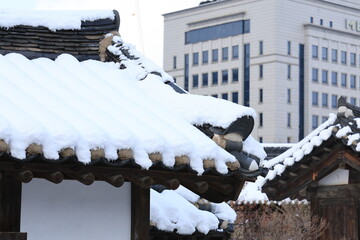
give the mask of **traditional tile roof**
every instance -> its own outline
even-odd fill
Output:
[[[63,53],[68,53],[80,60],[93,59],[100,60],[99,53],[99,41],[109,32],[118,31],[120,22],[118,11],[103,10],[85,11],[54,11],[0,10],[0,54],[15,53],[19,53],[30,59],[41,57],[45,57],[53,59]]]
[[[302,169],[305,173],[307,169],[317,168],[315,167],[320,164],[319,160],[324,159],[331,153],[333,149],[342,148],[352,151],[355,155],[359,155],[360,151],[360,108],[351,104],[347,103],[344,97],[341,97],[338,102],[338,106],[339,106],[337,115],[333,114],[330,114],[329,119],[312,132],[297,144],[282,154],[264,163],[265,167],[269,169],[269,171],[265,178],[259,176],[257,182],[258,186],[263,186],[263,190],[269,195],[273,189],[272,183],[278,180],[284,183],[290,183],[295,180],[288,179],[288,177],[297,178],[300,173],[296,173]],[[317,173],[311,177],[317,180]],[[281,180],[284,176],[287,180]]]

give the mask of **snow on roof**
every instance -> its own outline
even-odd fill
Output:
[[[152,74],[148,75],[144,81],[138,81],[142,74],[133,66],[120,70],[118,64],[112,63],[104,63],[92,60],[79,62],[72,56],[65,54],[61,55],[54,61],[43,58],[36,59],[31,61],[18,54],[10,54],[0,57],[0,83],[2,87],[0,98],[2,103],[0,119],[0,138],[9,143],[12,156],[21,159],[26,157],[25,149],[31,144],[35,143],[43,146],[44,156],[49,159],[58,159],[60,150],[66,148],[74,148],[79,161],[86,163],[90,162],[90,149],[104,149],[107,160],[113,160],[118,158],[117,151],[121,149],[133,149],[135,162],[145,168],[149,168],[152,164],[147,153],[161,153],[163,157],[163,163],[170,167],[174,166],[175,156],[185,155],[191,157],[190,166],[200,174],[204,171],[202,159],[214,159],[217,172],[228,173],[226,162],[236,161],[235,157],[216,145],[213,141],[199,131],[189,123],[199,124],[207,120],[201,115],[210,115],[197,109],[192,111],[191,105],[202,106],[214,115],[213,121],[216,121],[214,108],[224,108],[239,115],[243,114],[241,106],[209,97],[177,94],[170,86],[164,85],[161,78]],[[188,107],[187,118],[181,115],[186,111],[174,111],[165,99],[173,103],[173,107],[179,107],[185,103]]]
[[[217,230],[219,226],[219,219],[230,223],[234,223],[236,219],[236,212],[226,203],[211,203],[211,212],[199,209],[194,205],[201,197],[182,186],[181,186],[176,190],[165,190],[160,193],[151,189],[150,210],[150,220],[155,224],[157,229],[171,232],[175,230],[180,234],[191,234],[197,231],[206,234],[211,230]]]
[[[39,10],[20,10],[0,9],[0,27],[8,28],[20,25],[23,25],[35,27],[41,26],[46,27],[53,31],[60,30],[81,29],[81,21],[94,21],[100,19],[106,19],[108,18],[112,20],[115,18],[114,12],[111,10],[91,10],[81,11],[77,10],[69,11],[61,11],[57,10],[55,11],[47,10],[49,11]]]
[[[161,193],[156,192],[155,190],[151,190],[151,196],[150,200],[151,204],[150,213],[150,220],[156,223],[156,227],[160,230],[173,232],[176,228],[178,234],[191,234],[197,230],[202,233],[207,234],[211,230],[217,229],[219,222],[216,216],[210,212],[200,210],[193,205],[174,191],[169,190],[165,190]]]
[[[159,82],[154,83],[153,81],[142,81],[143,88],[145,88],[148,94],[159,101],[169,109],[178,114],[186,121],[194,125],[210,124],[215,127],[221,127],[226,128],[239,117],[247,116],[256,117],[256,113],[254,109],[236,104],[225,100],[213,98],[211,99],[207,96],[203,96],[191,94],[173,94],[167,90],[168,87],[164,86]],[[142,54],[136,50],[135,46],[123,42],[121,38],[115,35],[112,40],[116,43],[108,48],[108,50],[121,58],[121,63],[128,67],[136,67],[138,72],[142,72],[142,76],[139,76],[139,81],[143,77],[152,72],[156,72],[160,73],[164,82],[173,81],[172,77],[166,73],[165,73],[163,69],[152,62]],[[117,43],[121,44],[121,48],[126,48],[133,57],[133,59],[129,60],[123,54],[119,47],[115,47]],[[157,87],[153,87],[155,83]]]
[[[268,173],[265,178],[260,176],[257,179],[256,184],[261,187],[268,181],[274,179],[277,175],[281,175],[285,170],[288,166],[292,166],[296,162],[298,162],[302,160],[304,156],[308,155],[312,151],[314,147],[319,146],[325,141],[331,137],[334,125],[336,118],[336,114],[330,114],[328,120],[322,124],[298,143],[283,153],[276,157],[270,160],[264,162],[264,166],[270,169]]]

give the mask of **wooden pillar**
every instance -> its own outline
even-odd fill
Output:
[[[133,183],[131,183],[131,240],[149,240],[150,238],[150,189],[144,189]]]
[[[22,183],[15,178],[15,177],[4,174],[3,178],[0,182],[0,232],[20,232],[21,208],[21,197]]]

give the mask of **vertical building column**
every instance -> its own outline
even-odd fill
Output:
[[[250,106],[250,44],[244,44],[244,55],[243,53],[244,59],[244,64],[243,69],[244,77],[243,104],[245,106]]]
[[[145,189],[131,182],[131,240],[150,240],[150,189]]]
[[[21,210],[21,199],[22,183],[15,178],[15,177],[4,174],[0,182],[0,232],[20,232]]]
[[[189,91],[189,54],[185,54],[184,57],[184,89],[187,91]]]
[[[304,85],[305,81],[304,76],[304,44],[299,44],[299,133],[298,138],[299,136],[299,141],[303,139],[304,137],[304,113],[305,107],[304,103],[305,99],[304,92]]]

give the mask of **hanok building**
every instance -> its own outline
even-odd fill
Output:
[[[118,239],[150,239],[150,187],[154,184],[159,184],[169,189],[175,189],[182,185],[201,197],[216,203],[237,198],[245,180],[253,181],[261,172],[261,165],[265,155],[261,146],[250,135],[254,122],[255,113],[252,109],[214,98],[187,94],[173,82],[172,78],[118,37],[119,17],[117,11],[73,12],[16,12],[0,11],[0,100],[1,104],[0,123],[0,238],[5,239]],[[174,219],[162,217],[161,212],[153,211],[151,217],[157,230],[170,231],[178,230],[177,234],[200,232],[203,236],[218,227],[203,221],[188,221],[190,230],[184,231]],[[167,225],[162,223],[164,219],[169,221]]]
[[[268,161],[265,165],[271,169],[265,178],[259,178],[258,183],[263,186],[262,189],[271,200],[280,200],[288,197],[293,198],[305,198],[310,200],[312,213],[324,218],[329,222],[329,226],[320,238],[325,240],[346,239],[359,239],[359,235],[360,167],[360,108],[346,102],[344,98],[340,98],[338,103],[339,107],[337,115],[331,115],[328,121],[321,125],[300,142],[279,156]]]
[[[253,136],[260,141],[268,143],[296,143],[327,119],[328,114],[337,109],[337,99],[341,96],[347,96],[353,105],[359,104],[360,30],[359,26],[360,6],[359,0],[216,0],[214,1],[204,1],[198,6],[164,14],[164,69],[175,78],[179,86],[183,87],[191,93],[217,97],[255,108],[259,116],[254,126]]]

